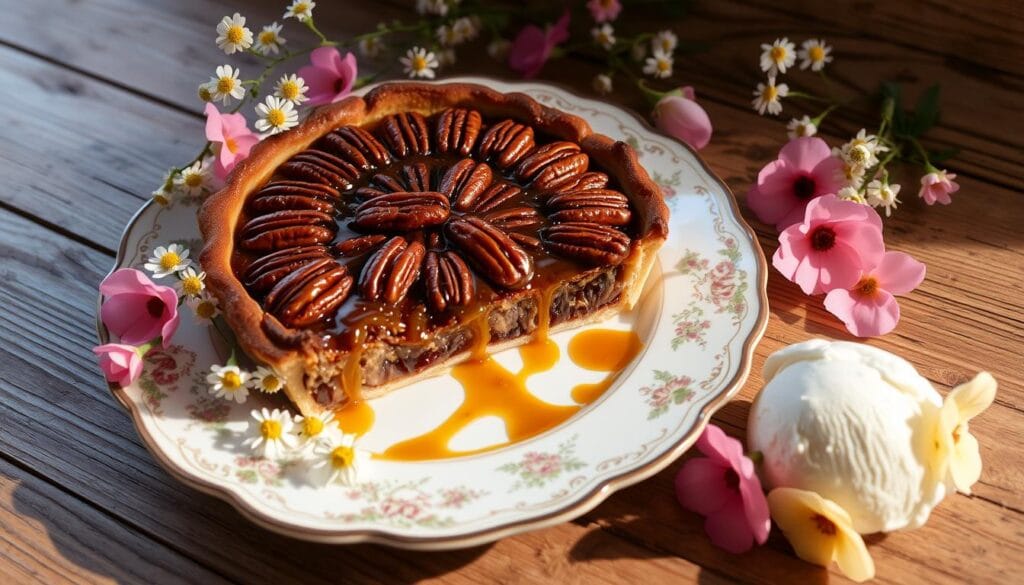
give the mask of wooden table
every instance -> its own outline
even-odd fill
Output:
[[[812,582],[843,578],[797,560],[777,533],[767,545],[737,558],[713,547],[703,533],[701,518],[678,509],[671,487],[678,462],[655,477],[614,495],[578,520],[474,549],[440,553],[415,553],[374,546],[323,546],[291,540],[252,526],[227,504],[180,485],[158,466],[141,443],[125,414],[106,389],[91,353],[97,284],[111,265],[122,228],[171,165],[190,159],[201,141],[203,122],[195,88],[223,58],[213,44],[215,20],[240,8],[256,24],[279,18],[283,3],[186,0],[1,1],[0,6],[0,233],[0,570],[2,581],[257,582],[403,582],[434,578],[457,582],[632,582],[677,581]],[[695,86],[715,125],[715,137],[702,154],[741,198],[761,165],[770,160],[786,138],[781,123],[756,116],[749,105],[759,43],[784,35],[798,39],[822,35],[837,47],[833,79],[844,88],[874,88],[883,77],[903,80],[913,95],[936,80],[943,84],[943,119],[926,141],[933,147],[958,146],[962,151],[949,165],[963,185],[952,206],[926,207],[915,196],[915,178],[903,176],[904,196],[897,218],[886,223],[886,242],[927,262],[928,274],[921,288],[902,301],[903,319],[894,333],[870,343],[905,356],[943,392],[985,368],[1001,382],[996,404],[970,426],[982,444],[985,471],[973,497],[949,497],[921,530],[868,538],[880,582],[1013,582],[1024,554],[1024,241],[1024,172],[1024,127],[1020,97],[1024,84],[1024,18],[1017,2],[858,2],[836,8],[820,2],[730,1],[701,3],[673,27],[684,40],[710,42],[710,50],[679,59],[677,79]],[[740,396],[714,418],[726,431],[742,437],[750,401],[763,383],[759,371],[767,354],[814,336],[848,339],[836,320],[773,271],[768,282],[772,316],[751,377]],[[409,9],[391,2],[321,3],[317,8],[323,28],[333,37],[369,30],[377,20],[410,16]],[[596,64],[578,61],[549,67],[541,76],[587,91]],[[508,76],[479,50],[451,72]],[[864,116],[843,113],[823,133],[834,144],[862,125]],[[753,222],[769,255],[777,246],[772,228]],[[608,99],[641,108],[636,92],[624,89]]]

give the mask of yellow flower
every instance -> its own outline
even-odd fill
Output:
[[[851,579],[860,583],[874,577],[874,564],[861,537],[853,528],[849,514],[835,503],[809,491],[783,487],[773,489],[767,497],[772,517],[793,547],[798,557],[808,562],[825,567],[835,561],[842,572]]]
[[[982,465],[978,441],[968,431],[968,421],[988,408],[994,400],[997,387],[995,379],[988,372],[981,372],[970,381],[955,388],[947,395],[939,415],[934,442],[935,450],[934,455],[940,478],[948,473],[957,490],[968,495],[971,487],[981,477]]]

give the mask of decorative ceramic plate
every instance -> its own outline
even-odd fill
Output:
[[[355,487],[315,487],[307,482],[298,461],[256,459],[239,441],[252,409],[281,402],[255,393],[241,406],[210,396],[204,379],[211,363],[224,363],[227,350],[213,328],[197,322],[187,308],[171,347],[150,351],[142,379],[126,388],[111,389],[131,414],[144,443],[173,475],[191,486],[227,500],[257,524],[298,538],[335,543],[370,541],[408,548],[435,549],[471,546],[530,529],[557,524],[589,511],[615,490],[643,480],[667,466],[694,442],[711,414],[737,392],[749,372],[752,351],[767,322],[766,265],[754,235],[740,217],[731,193],[686,146],[656,133],[631,113],[542,83],[510,83],[487,79],[465,78],[504,91],[522,91],[544,104],[584,117],[596,131],[633,144],[655,181],[662,186],[671,213],[670,234],[634,313],[592,327],[635,331],[644,349],[618,374],[585,370],[567,359],[567,344],[580,330],[553,335],[563,357],[549,370],[529,377],[529,391],[549,403],[573,405],[572,389],[580,383],[612,382],[603,394],[560,425],[519,443],[508,444],[502,420],[487,416],[466,427],[449,442],[450,449],[469,451],[496,444],[498,448],[462,457],[420,461],[372,460]],[[449,375],[419,382],[371,402],[377,420],[359,444],[373,453],[438,426],[460,405],[464,393],[459,383]],[[141,267],[154,247],[178,241],[197,253],[201,248],[195,216],[199,201],[179,200],[169,207],[147,204],[134,217],[124,233],[115,267]],[[523,363],[516,349],[497,354],[494,359],[514,373]],[[106,342],[109,334],[100,323],[99,340]]]

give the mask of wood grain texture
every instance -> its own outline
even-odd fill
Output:
[[[191,156],[201,141],[202,120],[193,87],[224,59],[212,45],[214,19],[239,9],[237,2],[116,0],[23,2],[0,0],[0,96],[13,108],[0,135],[0,320],[0,430],[0,575],[19,581],[168,580],[302,582],[609,582],[663,581],[824,582],[843,578],[795,559],[781,536],[745,556],[731,556],[709,545],[698,517],[680,510],[672,495],[672,479],[681,462],[612,498],[575,522],[463,551],[419,554],[373,546],[335,547],[302,543],[253,527],[226,504],[180,485],[158,467],[101,381],[92,354],[96,285],[108,268],[123,224],[157,183],[163,170]],[[756,80],[756,45],[775,36],[825,36],[845,53],[840,84],[847,92],[894,74],[916,91],[936,79],[946,87],[945,120],[930,136],[933,145],[957,144],[965,149],[953,164],[964,185],[952,206],[925,207],[914,195],[914,177],[906,176],[902,210],[885,227],[889,248],[907,251],[929,265],[922,287],[901,301],[903,320],[894,333],[870,343],[905,356],[944,393],[982,368],[991,371],[1001,383],[996,405],[971,423],[987,466],[973,497],[950,496],[922,530],[868,538],[881,582],[1012,582],[1024,539],[1024,372],[1024,252],[1021,157],[1019,22],[1008,22],[1017,5],[1003,3],[988,10],[935,0],[915,3],[927,28],[911,26],[898,5],[861,2],[832,11],[813,6],[705,2],[676,28],[684,39],[713,41],[712,51],[678,60],[682,78],[695,85],[717,128],[703,155],[741,198],[761,165],[772,158],[784,140],[783,124],[754,115],[746,97]],[[849,339],[835,319],[774,272],[769,279],[771,319],[750,380],[739,396],[714,418],[728,433],[742,437],[750,401],[764,382],[759,369],[770,352],[813,336]],[[408,3],[323,3],[317,6],[331,35],[367,30],[378,20],[408,13]],[[543,75],[589,94],[589,78],[599,70],[589,61],[573,61],[571,67],[549,67]],[[824,128],[832,142],[862,124],[864,113],[854,110]],[[454,73],[498,73],[481,51],[469,51]],[[253,24],[280,18],[280,2],[261,2],[244,7]],[[754,223],[768,256],[776,246],[773,228]],[[622,90],[611,99],[626,106],[643,107],[635,93]],[[937,16],[944,11],[960,17],[955,26]]]

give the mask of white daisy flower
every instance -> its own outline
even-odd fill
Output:
[[[487,53],[492,59],[503,62],[506,59],[511,48],[511,42],[502,38],[497,38],[490,42],[487,47]]]
[[[435,71],[439,64],[434,53],[420,47],[415,47],[408,50],[405,57],[401,57],[400,61],[404,68],[404,72],[411,78],[417,77],[431,79],[435,77]]]
[[[762,70],[768,73],[769,77],[779,73],[785,73],[787,69],[795,63],[796,58],[795,45],[785,37],[781,39],[777,39],[771,44],[761,44],[762,52],[760,58],[760,65]]]
[[[243,441],[244,445],[255,451],[262,457],[274,460],[280,458],[296,445],[297,439],[293,432],[294,422],[288,411],[276,409],[270,411],[266,408],[250,411],[254,422],[250,421],[247,428],[248,438]]]
[[[842,200],[849,201],[861,204],[868,204],[863,195],[859,190],[852,186],[846,186],[837,191],[837,198]]]
[[[316,4],[314,1],[306,0],[294,0],[287,8],[283,18],[295,18],[302,23],[312,18],[312,12]]]
[[[213,100],[216,89],[216,83],[211,81],[209,82],[205,82],[200,84],[197,89],[197,94],[200,100],[204,102],[209,102]]]
[[[797,57],[801,59],[800,69],[807,69],[809,66],[812,71],[819,71],[823,69],[825,64],[829,63],[834,59],[830,54],[833,48],[827,45],[824,40],[816,39],[810,39],[803,42],[800,50],[797,51]]]
[[[755,98],[752,102],[754,108],[759,114],[764,115],[765,111],[772,115],[778,115],[782,110],[782,105],[779,98],[785,97],[788,93],[789,87],[785,84],[775,85],[775,76],[769,76],[767,84],[763,83],[758,83],[757,87],[753,94]]]
[[[213,364],[206,379],[209,386],[209,392],[217,397],[235,401],[239,403],[244,403],[248,395],[249,373],[242,370],[237,365],[223,366]]]
[[[213,91],[212,96],[212,100],[221,100],[224,105],[227,105],[231,98],[240,99],[244,96],[245,91],[239,78],[240,70],[234,69],[231,65],[225,64],[216,68],[215,75],[209,82]]]
[[[236,12],[232,17],[224,16],[216,28],[217,34],[216,43],[219,48],[229,55],[239,51],[244,51],[253,45],[253,35],[250,29],[245,26],[246,18]]]
[[[790,139],[801,137],[807,137],[814,136],[817,132],[817,128],[809,116],[806,115],[801,118],[794,118],[789,121],[787,125],[788,130],[787,134]]]
[[[444,0],[417,0],[416,5],[416,12],[421,15],[432,15],[445,16],[449,9],[448,3]]]
[[[179,273],[179,280],[176,287],[182,295],[190,298],[200,296],[205,290],[205,282],[206,274],[204,271],[196,272],[194,268],[189,267]]]
[[[671,76],[674,62],[672,55],[660,50],[652,51],[652,56],[647,58],[643,69],[643,73],[659,78],[667,78]]]
[[[866,173],[866,169],[864,166],[852,164],[842,159],[841,149],[833,148],[832,155],[844,161],[842,174],[846,184],[852,186],[856,186],[861,184]]]
[[[611,93],[613,88],[612,78],[606,74],[597,74],[592,81],[592,87],[598,94],[605,95]]]
[[[890,184],[886,181],[881,181],[876,179],[868,183],[866,190],[866,202],[873,207],[884,207],[886,217],[890,217],[892,212],[900,201],[897,196],[901,188],[900,184]]]
[[[441,49],[437,54],[437,58],[438,62],[441,67],[447,67],[455,64],[457,57],[454,49],[450,48]]]
[[[343,485],[352,485],[356,483],[361,469],[367,464],[370,458],[370,452],[354,447],[356,438],[355,434],[345,434],[339,440],[319,442],[314,448],[315,462],[310,468],[311,480],[321,485],[326,485],[339,480]]]
[[[168,246],[157,246],[144,266],[145,269],[153,273],[153,277],[157,279],[173,274],[182,270],[191,265],[191,261],[189,258],[189,250],[180,244],[171,244]]]
[[[215,298],[209,295],[208,291],[205,291],[198,296],[186,298],[186,303],[193,312],[197,321],[202,324],[209,325],[220,313],[220,309]]]
[[[651,46],[652,50],[659,50],[671,54],[677,46],[678,42],[677,36],[670,30],[661,30],[651,39]]]
[[[188,195],[193,197],[201,195],[209,189],[211,176],[210,171],[211,169],[210,164],[211,158],[207,157],[194,163],[184,169],[175,177],[174,184],[181,191]]]
[[[309,89],[303,78],[294,74],[289,75],[283,75],[276,84],[274,92],[274,96],[290,102],[295,105],[299,105],[308,100],[306,93]]]
[[[479,20],[475,17],[460,17],[453,22],[451,26],[457,37],[463,41],[467,41],[476,38],[480,30]]]
[[[840,151],[840,155],[843,160],[849,164],[866,168],[870,168],[874,166],[879,162],[878,153],[888,152],[889,148],[878,143],[878,139],[876,135],[867,134],[865,129],[862,128],[852,139],[841,147]]]
[[[274,394],[278,392],[283,388],[284,384],[283,380],[279,374],[271,368],[264,366],[259,366],[253,374],[252,383],[253,387],[266,394]]]
[[[292,431],[296,436],[299,446],[304,448],[312,446],[321,441],[338,442],[342,434],[334,418],[333,412],[327,411],[321,415],[301,416],[295,417],[295,425]]]
[[[265,136],[274,135],[288,130],[298,124],[298,114],[292,102],[273,96],[266,96],[265,102],[257,105],[255,109],[260,118],[253,125]]]
[[[435,30],[435,36],[442,47],[449,47],[454,46],[460,43],[462,39],[452,26],[442,25]]]
[[[596,44],[607,50],[611,50],[615,44],[616,40],[613,27],[608,23],[606,23],[601,26],[591,29],[591,34]],[[665,52],[666,54],[670,54],[670,52]]]
[[[358,42],[358,47],[361,54],[366,57],[371,58],[377,57],[382,52],[384,45],[380,37],[375,36],[362,39]]]
[[[645,45],[638,43],[632,46],[630,51],[631,57],[636,63],[643,62],[647,54],[647,49]]]
[[[283,27],[278,22],[274,22],[269,25],[264,26],[259,34],[256,38],[254,49],[259,53],[266,56],[279,53],[281,46],[287,43],[286,39],[279,35]]]
[[[152,198],[160,205],[166,207],[172,203],[175,190],[173,178],[174,177],[173,173],[170,169],[165,175],[158,188],[151,193]]]

